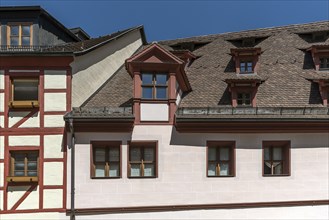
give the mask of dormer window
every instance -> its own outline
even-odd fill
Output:
[[[320,57],[320,65],[319,70],[329,70],[329,56],[327,57]]]
[[[251,93],[238,93],[237,96],[237,106],[251,106],[252,101],[251,98]]]
[[[141,74],[142,82],[142,99],[167,99],[167,85],[168,75],[165,73],[143,73]]]
[[[241,61],[240,64],[240,72],[241,74],[246,73],[252,73],[253,71],[253,62],[251,61]]]
[[[8,45],[15,47],[16,46],[31,46],[32,44],[32,25],[30,24],[19,24],[13,23],[15,24],[9,24],[8,27],[7,31],[8,35]]]
[[[245,74],[256,73],[259,68],[259,63],[258,63],[260,52],[261,54],[261,49],[259,48],[234,48],[232,49],[231,50],[231,54],[233,57],[234,62],[235,60],[236,73],[239,74]]]

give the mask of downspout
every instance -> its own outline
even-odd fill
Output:
[[[69,124],[71,135],[71,209],[70,220],[75,220],[75,137],[73,123],[73,119],[69,119]]]

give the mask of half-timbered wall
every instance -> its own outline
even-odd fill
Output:
[[[7,214],[6,218],[15,219],[15,213],[37,213],[42,218],[54,215],[48,213],[57,213],[66,211],[66,158],[65,137],[63,116],[71,107],[71,71],[68,65],[71,60],[61,66],[61,62],[57,62],[55,57],[53,65],[40,67],[41,62],[35,65],[36,67],[29,65],[25,67],[6,67],[0,70],[0,124],[1,128],[0,137],[0,214]],[[14,182],[6,181],[10,171],[10,153],[16,151],[37,151],[39,155],[38,170],[38,182]],[[39,78],[38,96],[39,104],[39,108],[28,108],[20,109],[10,108],[8,104],[11,92],[11,78],[20,77],[30,77]],[[45,213],[44,217],[41,213]]]

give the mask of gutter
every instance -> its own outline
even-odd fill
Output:
[[[75,136],[73,123],[73,119],[69,119],[69,126],[71,134],[71,205],[70,220],[75,220]]]

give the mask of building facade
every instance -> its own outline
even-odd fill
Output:
[[[307,24],[165,41],[148,45],[126,60],[123,67],[83,105],[64,116],[71,129],[67,139],[75,154],[73,158],[75,183],[74,208],[68,207],[68,214],[75,215],[77,219],[97,218],[102,219],[241,219],[328,219],[329,140],[328,93],[328,21]]]

